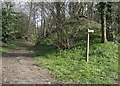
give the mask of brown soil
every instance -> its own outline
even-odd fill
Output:
[[[13,50],[12,50],[8,53],[4,55],[3,54],[2,63],[3,70],[2,73],[2,83],[5,84],[50,84],[57,83],[57,82],[52,76],[48,70],[42,68],[42,66],[37,64],[31,57],[28,50],[27,49],[29,48],[25,47],[20,47],[18,48],[17,48]]]

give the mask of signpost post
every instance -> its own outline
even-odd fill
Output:
[[[88,28],[87,39],[87,62],[89,62],[89,33],[94,33],[94,30],[89,30]]]

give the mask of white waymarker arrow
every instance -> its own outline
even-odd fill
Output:
[[[88,32],[87,36],[88,34],[87,39],[87,62],[89,62],[89,33],[94,33],[94,30],[89,30],[88,28]]]

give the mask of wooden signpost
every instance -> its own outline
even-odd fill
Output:
[[[88,34],[87,39],[87,62],[89,62],[89,33],[94,33],[94,30],[89,30],[88,28],[88,32],[87,36]]]

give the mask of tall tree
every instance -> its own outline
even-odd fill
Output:
[[[107,31],[106,24],[106,2],[100,2],[99,5],[99,10],[101,17],[101,33],[102,31],[101,42],[103,43],[107,42],[106,29]]]
[[[66,33],[65,29],[63,25],[63,23],[65,19],[65,15],[64,11],[65,13],[64,9],[65,11],[64,4],[64,3],[57,2],[55,3],[56,5],[55,4],[56,10],[56,30],[57,28],[56,32],[57,30],[58,42],[59,42],[58,45],[59,48],[69,48],[70,47],[69,43],[69,39],[66,35]],[[62,10],[63,12],[64,13],[61,12]],[[62,8],[62,6],[63,6],[63,7]]]
[[[28,21],[29,19],[28,23],[29,21],[28,25],[28,29],[27,36],[28,34],[27,38],[29,38],[31,33],[31,21],[32,13],[33,9],[32,11],[33,7],[33,2],[30,2],[29,5],[29,14]]]
[[[111,2],[107,2],[107,8],[106,6],[107,10],[107,16],[106,14],[107,23],[107,37],[108,41],[113,41],[113,31],[112,24],[113,20],[112,13],[113,15],[112,10],[112,3]]]
[[[120,2],[118,2],[118,19],[117,17],[118,21],[118,34],[120,34]]]

